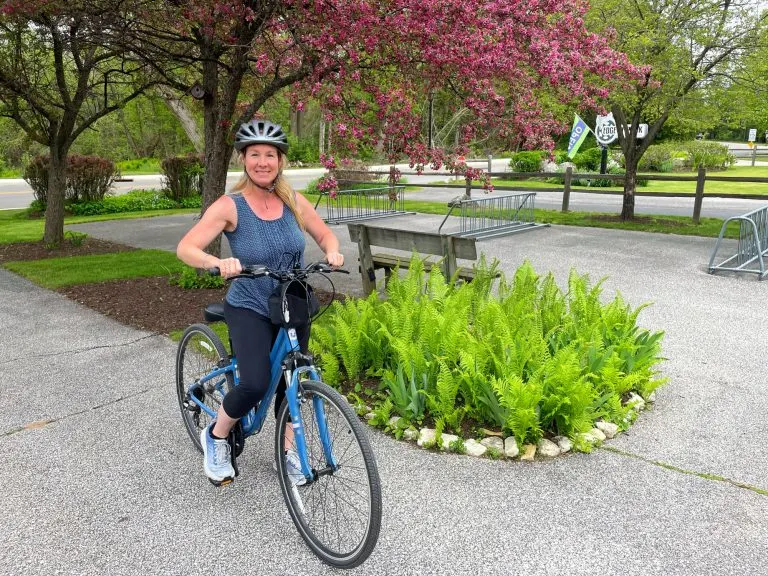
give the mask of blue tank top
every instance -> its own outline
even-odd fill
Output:
[[[232,194],[237,211],[237,227],[231,232],[225,231],[233,256],[239,259],[242,265],[264,265],[272,269],[283,270],[303,266],[305,239],[293,213],[288,206],[283,205],[283,215],[277,220],[263,220],[256,215],[241,194]],[[232,282],[226,297],[227,302],[234,307],[246,308],[268,317],[268,298],[278,281],[264,276],[263,278],[240,278]]]

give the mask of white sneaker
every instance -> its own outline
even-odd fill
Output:
[[[301,470],[300,460],[297,453],[293,450],[288,450],[285,456],[286,472],[289,479],[295,487],[305,485],[307,481],[306,478]],[[272,466],[275,471],[277,471],[276,463],[273,461]]]
[[[230,482],[234,479],[235,475],[231,460],[231,451],[230,446],[226,439],[215,439],[211,436],[209,431],[213,424],[212,423],[201,431],[200,437],[204,455],[204,469],[205,473],[211,482],[218,486]]]

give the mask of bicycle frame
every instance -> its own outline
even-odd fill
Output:
[[[301,352],[295,329],[281,327],[276,340],[270,352],[271,378],[267,393],[257,407],[250,410],[241,420],[244,437],[260,432],[266,419],[268,410],[281,378],[287,382],[286,394],[296,446],[303,474],[310,482],[314,480],[314,474],[309,465],[299,401],[299,377],[304,374],[315,380],[320,380],[315,365],[305,366],[297,366],[293,371],[285,362],[292,354]],[[318,420],[317,425],[327,465],[332,471],[336,470],[337,464],[332,452],[322,400],[316,396],[313,400]],[[203,385],[228,373],[232,373],[235,386],[240,385],[236,359],[233,355],[229,363],[210,372],[199,379],[194,385]],[[189,394],[189,398],[213,419],[217,413],[200,400],[193,394]],[[223,380],[214,384],[217,388],[221,387]]]

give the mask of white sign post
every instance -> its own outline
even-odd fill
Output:
[[[618,133],[616,123],[612,113],[605,116],[597,116],[594,133],[598,144],[602,147],[600,170],[600,174],[605,174],[607,169],[607,146],[618,139]]]
[[[605,116],[597,116],[594,133],[598,143],[603,147],[607,146],[618,139],[617,127],[612,112]]]
[[[754,127],[753,129],[749,129],[748,138],[749,145],[752,147],[752,157],[751,166],[755,166],[757,147],[756,141],[757,131]]]

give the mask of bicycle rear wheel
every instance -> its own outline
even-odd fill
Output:
[[[364,562],[374,549],[379,535],[382,509],[380,480],[372,450],[364,429],[353,410],[340,394],[322,382],[308,380],[300,383],[300,405],[309,462],[315,479],[297,487],[287,473],[285,454],[289,449],[298,452],[291,434],[285,435],[286,426],[292,427],[287,401],[283,402],[277,416],[275,454],[280,486],[290,514],[299,532],[310,548],[321,560],[335,567],[352,568]],[[327,426],[328,438],[336,466],[333,471],[327,461],[318,425],[324,416]]]
[[[220,339],[211,328],[204,324],[194,324],[187,328],[180,341],[176,359],[176,377],[177,395],[183,421],[193,444],[201,453],[200,433],[212,420],[211,416],[189,399],[191,394],[216,413],[224,396],[234,385],[232,374],[228,371],[216,379],[199,385],[199,379],[218,367],[222,361],[228,358],[226,350]]]

